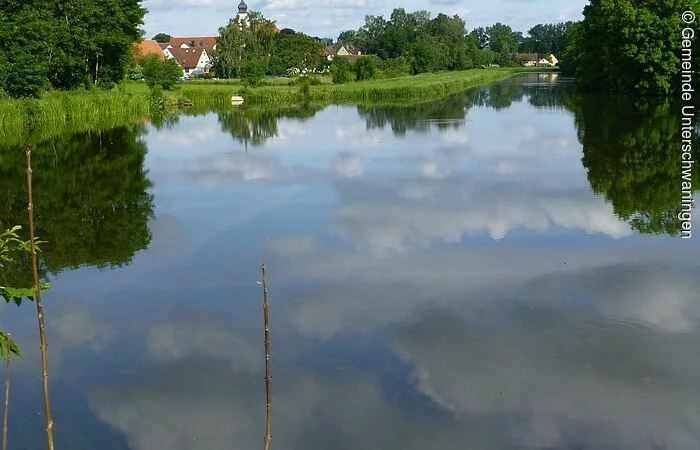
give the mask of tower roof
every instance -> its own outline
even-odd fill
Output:
[[[244,0],[241,0],[240,4],[239,2],[238,9],[239,13],[247,13],[247,6]]]

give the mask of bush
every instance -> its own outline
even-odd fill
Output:
[[[306,98],[309,96],[311,83],[309,78],[307,77],[301,77],[299,83],[295,83],[300,85],[300,89],[299,92],[302,97]]]
[[[105,91],[109,91],[113,89],[116,85],[116,83],[110,80],[102,80],[98,81],[97,87],[101,90]]]
[[[410,75],[411,73],[411,65],[408,59],[404,56],[400,56],[400,57],[389,59],[383,61],[383,76],[386,78],[393,78]]]
[[[331,66],[332,82],[335,84],[347,83],[353,80],[352,65],[348,59],[341,57],[335,57],[332,62]]]
[[[262,79],[265,75],[265,66],[259,61],[254,59],[248,61],[246,65],[240,71],[240,77],[243,81],[251,86],[255,86],[259,84]]]
[[[161,60],[157,55],[150,55],[144,59],[142,65],[142,72],[147,85],[151,88],[159,86],[164,90],[170,90],[178,81],[183,75],[183,71],[174,59]]]
[[[321,74],[330,72],[331,64],[333,63],[327,59],[324,58],[319,60],[318,64],[316,65],[315,70],[317,73],[321,73]]]
[[[320,85],[322,84],[322,80],[317,76],[302,76],[304,77],[300,77],[293,79],[290,83],[290,85],[298,85],[302,86],[306,84],[315,86]]]
[[[365,56],[357,59],[357,60],[353,66],[354,73],[355,72],[357,81],[368,80],[375,77],[379,64],[376,59],[380,59],[375,56]]]
[[[160,85],[157,84],[151,87],[150,94],[150,106],[152,112],[162,112],[165,108],[164,88]]]
[[[38,97],[41,92],[50,87],[50,83],[45,75],[46,71],[46,65],[30,55],[17,52],[19,53],[15,55],[15,61],[11,62],[1,69],[5,72],[4,89],[8,94],[14,97]]]

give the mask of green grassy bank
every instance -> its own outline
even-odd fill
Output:
[[[184,108],[204,111],[211,109],[231,108],[231,95],[240,95],[245,97],[245,106],[265,106],[276,107],[307,103],[341,104],[346,103],[390,103],[435,100],[474,86],[484,85],[507,77],[519,72],[535,70],[524,68],[503,68],[499,69],[478,69],[374,80],[335,85],[324,79],[320,85],[312,85],[304,95],[300,86],[281,79],[268,80],[260,87],[246,88],[237,80],[214,82],[184,82],[173,91],[165,92],[164,105],[166,110]],[[131,123],[145,119],[158,112],[144,83],[133,82],[112,91],[52,92],[39,99],[0,100],[0,142],[21,145],[28,135],[32,135],[31,141],[49,138],[54,131],[74,132],[105,128]]]

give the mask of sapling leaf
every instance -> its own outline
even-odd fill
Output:
[[[8,345],[8,337],[4,332],[0,332],[0,355],[3,360],[7,360],[10,352],[14,353],[16,355],[21,359],[23,359],[23,356],[19,347],[14,339],[9,338],[9,348]]]
[[[1,356],[3,360],[7,360],[9,355],[8,356],[9,348],[6,336],[3,335],[1,339],[0,340],[0,356]]]

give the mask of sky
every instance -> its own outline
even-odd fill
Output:
[[[337,38],[340,31],[362,27],[365,15],[381,15],[388,18],[394,8],[402,7],[409,12],[424,9],[430,11],[434,16],[441,12],[450,15],[458,14],[465,19],[469,30],[499,22],[509,25],[516,31],[521,31],[525,34],[533,26],[539,23],[548,23],[582,19],[581,13],[588,0],[404,0],[400,2],[396,0],[247,0],[249,11],[261,11],[265,17],[276,21],[279,28],[290,28],[313,36]],[[177,37],[200,36],[215,36],[218,29],[237,13],[237,6],[240,0],[144,0],[143,5],[150,11],[146,14],[144,27],[148,39],[161,32]]]

